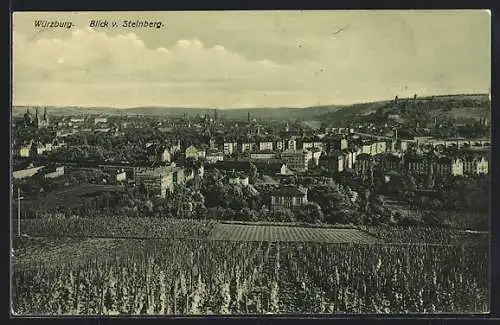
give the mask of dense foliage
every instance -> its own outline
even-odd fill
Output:
[[[89,259],[61,259],[57,265],[37,264],[17,269],[14,262],[13,285],[13,308],[19,314],[87,314],[106,315],[129,314],[153,315],[164,314],[233,314],[276,313],[400,313],[423,312],[476,313],[489,311],[488,251],[485,247],[397,246],[344,244],[336,245],[289,243],[262,243],[162,240],[136,242],[128,241],[122,249],[109,251]]]

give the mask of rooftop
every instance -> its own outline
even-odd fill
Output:
[[[307,191],[299,189],[298,187],[292,186],[281,186],[278,188],[270,191],[270,195],[272,196],[289,197],[303,197],[307,195]]]

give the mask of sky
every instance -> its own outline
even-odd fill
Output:
[[[123,107],[152,106],[230,108],[263,107],[304,107],[318,105],[340,105],[401,97],[445,94],[488,93],[490,88],[490,13],[483,10],[449,11],[293,11],[153,12],[79,12],[71,13],[15,12],[12,19],[12,105]],[[120,26],[124,20],[162,22],[162,28],[103,27],[89,27],[91,20],[116,21]],[[73,22],[72,28],[34,27],[37,20]]]

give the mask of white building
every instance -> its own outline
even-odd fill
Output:
[[[488,174],[489,172],[489,165],[488,160],[486,160],[484,156],[480,158],[482,159],[478,159],[476,163],[476,173],[479,174]]]
[[[232,155],[233,153],[237,151],[237,142],[224,142],[224,146],[223,148],[224,154],[228,155]]]
[[[451,172],[453,176],[462,176],[464,173],[464,164],[462,159],[458,158],[457,158],[452,161],[452,165]]]
[[[64,166],[59,166],[61,167],[56,167],[55,170],[44,175],[44,178],[56,178],[61,176],[64,175]]]
[[[16,179],[21,179],[31,177],[36,174],[40,170],[43,168],[44,168],[44,166],[41,166],[37,167],[31,167],[26,169],[15,171],[13,173],[13,178]]]
[[[290,150],[297,150],[297,142],[294,138],[287,140],[287,149]]]
[[[185,157],[188,158],[194,158],[196,159],[201,158],[205,158],[205,150],[203,149],[199,149],[196,147],[192,145],[188,147],[185,152]]]
[[[126,176],[126,172],[122,169],[121,169],[116,172],[116,181],[117,183],[121,183],[125,182],[127,178]]]
[[[216,150],[210,150],[208,151],[207,151],[205,159],[206,159],[207,163],[212,164],[216,163],[218,161],[223,161],[224,159],[224,153],[220,151]]]
[[[96,117],[94,120],[94,124],[105,123],[107,123],[107,118],[105,117]]]
[[[247,152],[252,152],[253,150],[254,143],[248,142],[243,142],[242,144],[241,151],[242,153]]]
[[[264,141],[259,143],[259,150],[262,151],[272,151],[273,149],[273,142],[271,141]]]
[[[285,146],[284,143],[284,141],[280,139],[275,142],[275,146],[276,150],[281,151],[283,151]]]
[[[251,153],[250,156],[251,159],[272,159],[276,158],[276,154],[273,152],[267,151],[265,152],[259,152]]]

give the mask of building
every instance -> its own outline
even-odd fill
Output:
[[[396,143],[395,150],[404,153],[411,147],[411,143],[414,143],[410,140],[402,139],[397,142]]]
[[[117,184],[121,184],[125,182],[126,182],[127,178],[127,174],[125,170],[123,169],[117,169],[115,172],[115,180]]]
[[[464,172],[463,160],[459,158],[453,158],[451,164],[451,172],[452,176],[462,176]]]
[[[363,143],[361,146],[361,153],[364,154],[371,155],[371,152],[372,148],[371,143],[370,143],[366,142],[368,143]]]
[[[265,141],[260,141],[258,147],[259,151],[272,151],[273,149],[273,141],[269,140],[263,140]]]
[[[228,183],[234,185],[240,185],[245,187],[249,185],[249,177],[246,175],[242,173],[232,173],[228,178]]]
[[[475,169],[477,174],[488,174],[489,172],[489,163],[487,159],[483,156],[481,158],[477,159],[476,163],[476,167]]]
[[[246,141],[241,143],[241,153],[250,152],[254,151],[255,142],[250,142]]]
[[[56,137],[51,143],[51,151],[53,151],[62,148],[66,146],[66,144],[63,140]]]
[[[312,150],[316,149],[322,151],[324,147],[323,142],[314,140],[312,139],[306,139],[306,140],[302,142],[302,149],[307,150]]]
[[[277,154],[272,151],[267,150],[265,151],[261,151],[253,153],[250,154],[250,158],[253,159],[273,159],[277,157]]]
[[[33,176],[39,172],[39,171],[45,167],[46,166],[40,166],[36,167],[28,167],[28,168],[15,171],[13,171],[13,178],[15,179],[19,179],[28,178]]]
[[[17,156],[24,158],[30,157],[32,153],[32,149],[33,145],[32,142],[27,143],[23,144],[22,144],[15,152]]]
[[[352,170],[354,169],[354,165],[356,161],[356,158],[358,154],[356,150],[354,149],[345,149],[341,151],[341,152],[343,156],[344,168],[344,170]]]
[[[289,150],[282,151],[281,158],[291,170],[296,171],[303,171],[307,170],[312,160],[312,152],[305,150]]]
[[[362,153],[371,155],[373,156],[378,154],[385,153],[387,150],[387,143],[384,141],[366,141],[362,143],[361,148]]]
[[[182,167],[177,166],[174,168],[173,177],[173,183],[179,185],[183,185],[186,181],[186,176]],[[194,177],[194,171],[192,174],[192,177]]]
[[[60,166],[58,167],[47,169],[50,171],[44,175],[44,178],[56,178],[64,175],[64,166]]]
[[[222,161],[217,161],[214,165],[213,163],[213,167],[221,171],[223,171],[227,173],[232,172],[244,172],[249,173],[251,168],[251,163],[247,160],[243,161],[237,160],[226,160]]]
[[[179,139],[172,138],[172,139],[167,140],[166,145],[169,150],[170,154],[173,155],[181,151],[181,144]]]
[[[328,153],[326,152],[322,152],[322,153],[319,160],[319,166],[325,169],[330,172],[342,172],[344,169],[344,157],[340,151],[336,150],[333,150]]]
[[[353,128],[343,127],[332,127],[331,130],[332,133],[337,134],[347,134],[352,133],[354,132]]]
[[[185,150],[185,159],[192,158],[194,159],[205,158],[206,151],[202,148],[198,148],[192,145]]]
[[[354,170],[356,174],[362,176],[366,177],[371,175],[373,170],[374,161],[372,156],[368,154],[364,153],[362,153],[356,157],[356,161],[354,165]]]
[[[216,163],[218,161],[223,161],[224,159],[224,154],[223,152],[216,149],[211,149],[207,150],[205,159],[207,163],[212,164]]]
[[[441,157],[435,160],[435,168],[433,165],[433,169],[436,174],[442,176],[446,176],[450,175],[455,176],[463,175],[464,168],[462,159],[458,158],[445,157]]]
[[[327,152],[329,152],[333,150],[343,150],[348,148],[348,143],[347,139],[342,136],[332,136],[334,137],[329,137],[324,139],[325,144],[326,144],[325,148]]]
[[[379,153],[374,156],[375,167],[378,169],[385,171],[397,171],[401,169],[401,163],[402,161],[400,157],[391,153]]]
[[[385,141],[376,141],[372,143],[372,155],[375,155],[387,152],[387,142]]]
[[[50,125],[49,121],[49,117],[47,112],[47,108],[44,108],[44,113],[42,117],[41,114],[40,116],[38,106],[35,110],[35,114],[34,118],[28,108],[25,113],[24,116],[24,125],[27,127],[41,128],[45,128],[49,126]]]
[[[234,173],[243,173],[249,175],[252,169],[252,164],[256,167],[258,173],[272,176],[277,175],[290,175],[291,173],[288,169],[286,164],[282,161],[278,159],[242,159],[238,160],[232,159],[230,160],[219,161],[212,165],[211,164],[211,168],[215,168],[227,174]]]
[[[274,143],[274,148],[278,151],[283,151],[285,147],[285,144],[284,140],[281,139],[277,139]]]
[[[271,176],[278,175],[289,175],[293,173],[287,168],[287,166],[282,160],[278,159],[263,159],[259,160],[251,160],[251,163],[255,165],[259,174],[263,175],[267,175]]]
[[[286,147],[287,151],[288,150],[296,151],[297,149],[297,141],[295,137],[291,137],[293,138],[288,139]]]
[[[71,117],[70,120],[71,123],[77,124],[84,123],[85,119],[84,121],[84,118]]]
[[[155,167],[157,168],[142,167],[134,168],[134,177],[136,184],[140,184],[144,185],[150,194],[164,198],[167,192],[173,192],[174,188],[173,176],[175,168],[175,164],[169,166]]]
[[[285,208],[288,209],[294,209],[301,206],[305,205],[308,201],[307,196],[307,188],[292,186],[284,186],[282,185],[277,188],[270,191],[269,193],[271,200],[271,209],[276,210]]]
[[[237,152],[237,142],[229,141],[225,141],[223,147],[223,151],[225,155],[231,155],[236,152]]]
[[[194,179],[195,175],[195,171],[192,169],[186,169],[184,172],[184,180],[185,182],[190,180]]]
[[[153,144],[148,147],[148,160],[152,162],[157,162],[157,161],[161,162],[170,163],[172,160],[172,156],[170,152],[166,147],[165,145],[157,145]]]
[[[209,149],[212,150],[217,149],[216,139],[214,138],[210,138],[209,141]]]
[[[472,175],[479,174],[488,174],[489,172],[489,163],[487,158],[483,155],[469,155],[471,154],[467,155],[463,158],[464,170],[464,174]]]
[[[107,123],[107,118],[105,117],[95,117],[94,120],[94,124]]]
[[[308,166],[308,168],[311,168],[318,167],[319,163],[319,160],[321,156],[322,152],[320,149],[316,148],[311,148],[313,149],[307,150],[312,153],[312,158]]]
[[[29,109],[27,107],[25,114],[23,115],[24,119],[24,126],[27,127],[33,127],[35,126],[34,119]]]
[[[44,108],[44,113],[42,117],[38,117],[38,110],[37,108],[36,114],[37,128],[45,128],[49,126],[49,117],[47,112],[47,108]]]
[[[404,165],[406,170],[411,173],[418,174],[431,174],[434,172],[433,169],[433,165],[430,159],[421,155],[408,155],[404,156]]]
[[[37,142],[36,145],[36,151],[37,155],[42,155],[48,152],[51,152],[52,150],[52,143],[45,143],[45,144],[41,142]]]

